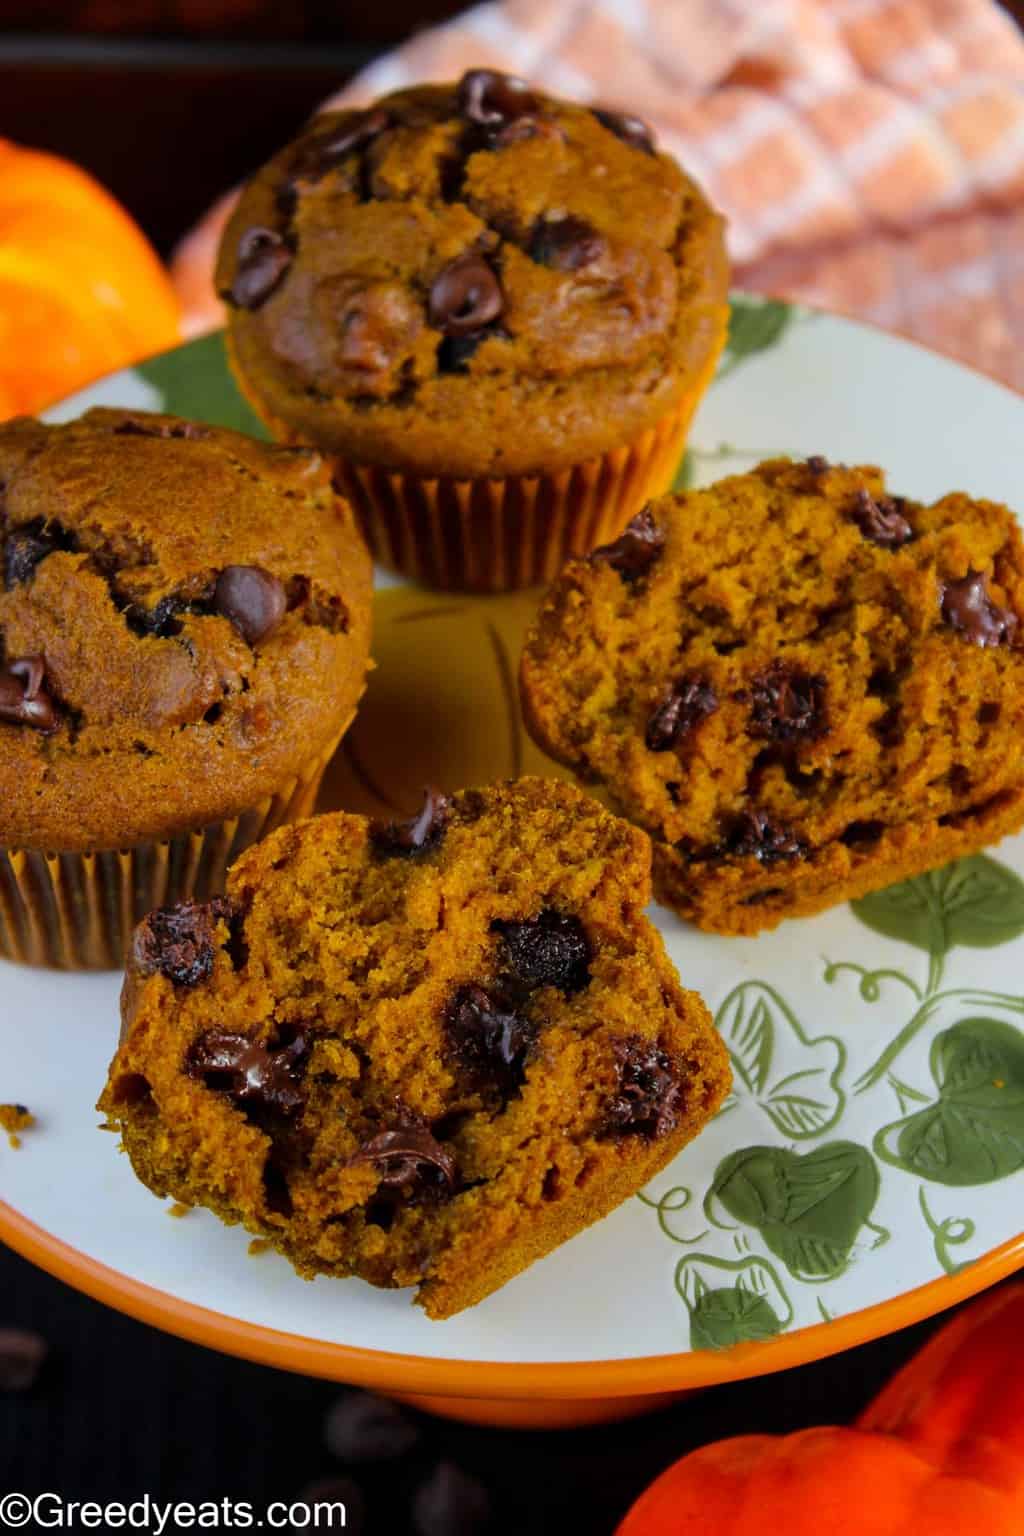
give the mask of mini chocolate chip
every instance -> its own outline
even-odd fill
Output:
[[[457,1173],[454,1155],[436,1140],[421,1117],[403,1110],[396,1126],[378,1134],[365,1143],[348,1161],[349,1166],[372,1164],[380,1176],[375,1196],[405,1202],[424,1196],[446,1197],[455,1190]]]
[[[606,250],[606,240],[592,225],[582,218],[570,216],[558,219],[541,219],[534,227],[527,252],[534,261],[546,267],[562,271],[575,271],[596,261]]]
[[[524,81],[517,77],[486,69],[476,69],[467,72],[459,82],[457,100],[460,114],[475,125],[493,128],[535,112],[538,106],[537,98]]]
[[[51,734],[59,727],[59,716],[55,703],[46,690],[45,681],[45,660],[40,654],[8,661],[0,672],[0,721],[28,726],[44,734]]]
[[[480,344],[491,332],[482,331],[463,336],[445,336],[438,347],[437,364],[439,373],[459,373],[466,372],[469,359],[474,355]]]
[[[493,1522],[492,1500],[483,1484],[450,1461],[441,1461],[427,1479],[416,1489],[412,1503],[412,1519],[417,1536],[481,1536]]]
[[[70,549],[72,543],[71,538],[55,525],[49,525],[40,519],[12,529],[3,544],[3,573],[5,589],[9,590],[30,580],[39,564],[58,549]]]
[[[290,167],[285,187],[293,193],[295,180],[315,182],[324,176],[354,150],[365,148],[391,125],[391,115],[382,107],[358,112],[327,133],[315,134],[301,144]]]
[[[823,455],[812,455],[807,458],[806,465],[813,475],[818,476],[825,474],[830,467],[828,460]]]
[[[858,490],[848,513],[849,520],[854,522],[866,540],[884,548],[897,549],[913,539],[913,529],[901,509],[906,505],[901,498],[875,498],[863,487]]]
[[[227,566],[219,575],[214,592],[213,605],[216,612],[229,620],[249,645],[254,646],[268,636],[279,624],[287,609],[287,594],[285,586],[279,579],[257,566]]]
[[[708,678],[694,674],[687,674],[671,685],[662,702],[650,715],[645,732],[645,742],[648,750],[658,753],[670,750],[719,707],[719,699]]]
[[[771,823],[764,813],[755,809],[740,814],[723,846],[722,852],[738,857],[752,857],[765,864],[805,855],[807,849],[789,830]]]
[[[940,586],[941,615],[944,621],[951,627],[963,633],[967,640],[980,647],[990,647],[1011,642],[1018,626],[1016,615],[996,604],[988,594],[986,575],[969,570],[965,577]]]
[[[35,1383],[48,1353],[48,1346],[42,1336],[33,1331],[3,1327],[0,1331],[0,1392],[16,1393],[28,1391]]]
[[[447,828],[451,814],[451,803],[437,788],[429,787],[424,790],[424,803],[421,811],[406,822],[371,821],[369,835],[376,849],[384,855],[409,855],[429,851],[439,844]]]
[[[811,674],[777,659],[769,668],[752,679],[749,690],[751,710],[747,729],[751,736],[784,743],[815,740],[827,732],[828,726],[825,708],[825,678],[819,674]]]
[[[654,135],[648,124],[642,119],[636,116],[601,108],[593,108],[594,115],[600,123],[617,137],[632,147],[652,155],[656,152]]]
[[[267,227],[254,227],[244,232],[239,242],[236,274],[229,291],[222,296],[236,307],[255,310],[262,306],[280,284],[292,262],[292,251],[281,234]]]
[[[231,905],[223,898],[216,898],[209,903],[201,905],[189,899],[151,912],[137,927],[133,940],[133,959],[142,975],[160,973],[177,985],[193,987],[206,980],[212,973],[215,949],[215,925],[221,919],[231,920]]]
[[[510,1090],[522,1084],[525,1059],[537,1038],[538,1026],[517,1009],[512,1001],[500,990],[487,990],[477,984],[460,989],[447,1011],[445,1020],[448,1039],[454,1055],[473,1075],[498,1082],[502,1088]]]
[[[337,1399],[327,1413],[324,1425],[324,1438],[328,1451],[340,1460],[353,1464],[380,1462],[405,1455],[415,1447],[420,1438],[419,1426],[398,1404],[367,1392],[352,1391]]]
[[[300,1085],[312,1045],[311,1038],[304,1029],[299,1029],[288,1043],[275,1047],[242,1034],[214,1028],[192,1042],[186,1054],[186,1071],[191,1077],[203,1080],[207,1087],[224,1093],[238,1106],[288,1115],[294,1114],[304,1104],[304,1093]]]
[[[580,991],[590,983],[589,966],[592,954],[585,930],[576,916],[545,909],[536,917],[521,921],[496,920],[490,927],[502,937],[507,954],[507,970],[513,981],[529,990],[552,985],[567,993]]]
[[[662,551],[665,543],[665,534],[656,524],[650,507],[646,507],[636,514],[616,540],[593,551],[588,558],[593,563],[607,563],[627,582],[634,581],[647,572]]]
[[[614,1041],[613,1046],[618,1083],[615,1094],[606,1108],[602,1128],[602,1134],[638,1134],[650,1139],[659,1139],[673,1130],[679,1122],[682,1094],[681,1085],[668,1056],[656,1043],[636,1035]]]
[[[504,305],[502,290],[495,273],[483,258],[474,253],[456,260],[443,269],[434,280],[429,291],[428,314],[430,324],[450,336],[466,336],[478,331],[501,315]]]

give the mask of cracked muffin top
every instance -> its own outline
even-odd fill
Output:
[[[343,452],[355,460],[428,475],[495,476],[555,470],[594,456],[648,428],[673,406],[706,358],[723,320],[728,275],[720,219],[672,158],[658,153],[648,128],[637,119],[551,100],[509,76],[477,69],[456,85],[420,87],[390,95],[368,110],[324,113],[251,180],[224,235],[216,283],[229,308],[229,335],[235,367],[253,404],[278,432]]]
[[[337,738],[363,690],[369,645],[370,562],[347,504],[338,498],[316,453],[265,446],[238,434],[159,415],[96,408],[70,424],[51,427],[23,417],[0,427],[0,844],[66,851],[125,846],[237,814],[279,790]]]

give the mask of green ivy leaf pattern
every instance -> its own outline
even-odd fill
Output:
[[[883,1128],[875,1138],[874,1151],[881,1160],[932,1182],[953,1186],[968,1186],[994,1182],[1024,1167],[1024,1035],[998,1018],[969,1017],[936,1036],[930,1054],[930,1070],[940,1096],[930,1106]]]
[[[983,949],[1000,945],[1024,933],[1024,883],[1012,870],[984,854],[977,854],[850,903],[854,915],[866,926],[883,935],[906,942],[934,956],[945,956],[956,944]]]
[[[713,1206],[716,1201],[734,1220],[757,1229],[769,1250],[780,1258],[794,1278],[807,1282],[831,1280],[845,1273],[861,1229],[867,1227],[875,1234],[874,1247],[887,1240],[889,1233],[869,1222],[880,1188],[878,1169],[868,1150],[850,1141],[835,1141],[801,1155],[783,1147],[757,1146],[737,1150],[720,1163],[705,1202],[707,1217],[714,1222]]]
[[[789,1139],[802,1140],[820,1136],[838,1122],[845,1106],[845,1096],[839,1082],[847,1059],[844,1043],[835,1036],[808,1037],[788,1005],[772,987],[762,981],[747,981],[734,988],[718,1010],[715,1023],[729,1050],[735,1076],[732,1103],[746,1096],[753,1098],[779,1131]],[[776,1075],[775,1060],[784,1045],[787,1064],[801,1063],[780,1075]]]
[[[163,410],[214,425],[228,427],[258,438],[266,438],[269,434],[239,392],[229,368],[225,349],[223,332],[215,332],[156,358],[135,365],[134,370],[163,395]]]
[[[732,300],[728,335],[725,348],[725,360],[720,373],[725,374],[740,361],[754,354],[769,350],[778,344],[786,332],[794,317],[794,307],[780,300],[733,296]]]
[[[723,1349],[738,1343],[762,1341],[774,1337],[788,1327],[793,1317],[792,1305],[772,1265],[755,1257],[731,1261],[703,1254],[686,1255],[678,1263],[675,1276],[676,1288],[688,1310],[690,1319],[690,1348],[695,1349]]]

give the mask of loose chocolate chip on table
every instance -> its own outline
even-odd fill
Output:
[[[46,690],[45,662],[41,654],[9,661],[0,671],[0,721],[28,726],[44,734],[50,734],[58,728],[60,722],[56,705]]]
[[[345,1510],[345,1523],[343,1528],[336,1520],[334,1530],[344,1529],[346,1536],[361,1536],[366,1530],[366,1500],[358,1484],[351,1478],[340,1476],[326,1476],[314,1480],[304,1485],[294,1501],[308,1506],[342,1504]],[[321,1522],[320,1529],[326,1528]]]
[[[758,809],[740,813],[724,845],[723,851],[738,857],[755,857],[760,863],[769,864],[785,859],[804,856],[806,848],[788,829],[774,824]]]
[[[595,107],[594,114],[602,125],[630,146],[652,155],[656,152],[653,132],[645,121],[636,116]]]
[[[450,820],[451,808],[449,800],[437,788],[429,787],[425,790],[423,807],[419,813],[406,822],[392,822],[372,821],[370,829],[370,838],[379,852],[386,855],[404,855],[421,853],[436,847],[441,840]]]
[[[366,147],[391,125],[391,117],[385,109],[375,108],[356,113],[332,131],[312,136],[301,145],[289,171],[289,181],[285,184],[294,194],[294,181],[301,180],[312,182],[320,179],[352,152]]]
[[[214,926],[220,918],[230,919],[229,903],[222,898],[217,898],[205,905],[189,900],[151,912],[136,929],[133,944],[133,955],[136,966],[144,974],[161,973],[177,985],[192,987],[207,979],[212,972],[214,959]]]
[[[575,271],[596,261],[603,253],[606,247],[604,237],[585,220],[574,216],[569,216],[559,219],[542,219],[534,226],[527,253],[538,264],[561,271]]]
[[[664,752],[672,749],[702,721],[718,708],[719,699],[709,680],[701,676],[691,674],[681,678],[671,685],[663,701],[652,713],[646,726],[645,742],[651,752]]]
[[[1012,612],[997,605],[988,594],[986,575],[969,570],[966,576],[959,580],[947,583],[940,588],[942,618],[951,627],[963,633],[966,639],[980,647],[990,647],[1011,642],[1018,626],[1017,617]]]
[[[752,736],[785,743],[814,740],[824,734],[828,728],[825,707],[825,678],[818,674],[810,674],[776,659],[769,668],[752,679],[749,690],[751,705],[748,732]]]
[[[48,1352],[46,1341],[36,1332],[13,1328],[0,1328],[0,1392],[25,1392],[35,1384]]]
[[[452,1193],[456,1183],[456,1165],[454,1155],[439,1143],[420,1119],[406,1112],[395,1127],[384,1131],[367,1141],[349,1160],[349,1165],[371,1164],[379,1171],[380,1179],[376,1193],[397,1200],[409,1200],[425,1195],[443,1197]]]
[[[258,309],[271,295],[282,281],[292,261],[293,252],[280,233],[265,227],[253,227],[242,235],[238,249],[236,274],[228,292],[222,296],[236,307],[252,310]]]
[[[536,111],[538,104],[537,98],[526,83],[517,77],[485,69],[467,71],[458,85],[458,111],[469,121],[481,127],[497,127]]]
[[[656,1140],[669,1133],[678,1123],[681,1106],[682,1089],[669,1058],[656,1043],[636,1036],[614,1041],[615,1064],[618,1082],[615,1094],[606,1110],[603,1129],[605,1134],[637,1134]]]
[[[352,1391],[337,1399],[328,1412],[324,1424],[324,1438],[328,1451],[340,1460],[354,1464],[377,1462],[393,1459],[406,1454],[412,1450],[420,1438],[420,1427],[398,1404],[367,1392]]]
[[[301,1083],[312,1044],[309,1034],[300,1028],[286,1044],[273,1046],[230,1031],[214,1029],[193,1040],[186,1056],[186,1070],[193,1078],[202,1079],[209,1088],[224,1092],[236,1105],[288,1115],[294,1114],[305,1103]]]
[[[582,990],[589,982],[589,964],[592,957],[591,948],[584,929],[577,917],[546,908],[536,917],[522,921],[495,920],[491,929],[501,936],[506,951],[507,971],[514,982],[529,990],[552,985],[567,993]]]
[[[214,592],[213,604],[215,611],[230,621],[249,645],[255,645],[267,637],[280,622],[287,609],[287,595],[284,583],[258,566],[227,566],[219,575]]]
[[[457,259],[442,270],[434,280],[429,292],[428,313],[430,324],[451,336],[468,336],[500,317],[504,306],[504,299],[498,279],[492,269],[482,257],[472,254]]]
[[[901,510],[905,503],[899,498],[874,498],[863,486],[857,492],[848,515],[858,528],[865,539],[882,547],[893,549],[901,547],[913,538],[913,529]]]
[[[442,1461],[414,1493],[412,1508],[413,1525],[418,1536],[482,1536],[492,1521],[492,1501],[484,1485],[449,1461]]]
[[[664,548],[665,534],[656,524],[651,509],[647,507],[636,514],[616,540],[593,551],[589,557],[591,563],[608,563],[625,581],[633,581],[644,575]]]
[[[448,1010],[445,1023],[452,1052],[473,1074],[496,1081],[503,1087],[510,1089],[522,1083],[524,1061],[537,1037],[539,1027],[515,1007],[514,1003],[499,990],[488,990],[478,985],[470,985],[459,990]]]

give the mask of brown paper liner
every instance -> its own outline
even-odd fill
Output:
[[[0,848],[0,956],[23,963],[65,969],[121,969],[134,927],[150,910],[188,898],[204,901],[223,891],[228,868],[243,851],[281,825],[310,815],[327,765],[338,742],[273,795],[236,816],[170,838],[125,849],[77,853],[52,853],[20,848]]]

